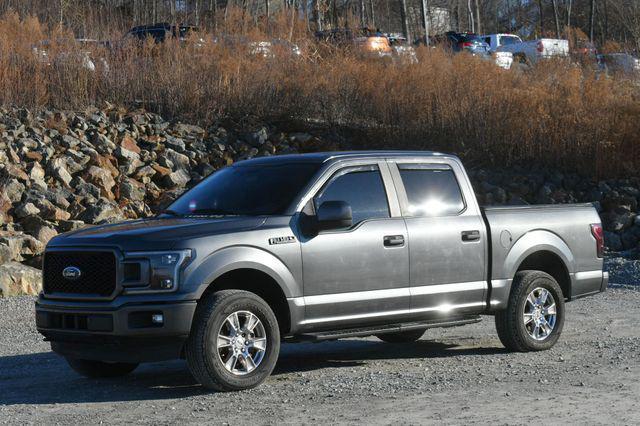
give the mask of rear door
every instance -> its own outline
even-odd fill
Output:
[[[402,213],[405,218],[409,240],[411,311],[421,317],[428,317],[444,313],[454,315],[460,313],[481,311],[485,305],[487,241],[486,229],[475,200],[466,200],[464,194],[474,195],[461,166],[455,162],[438,161],[406,162],[399,160],[391,163],[391,171],[398,190]]]

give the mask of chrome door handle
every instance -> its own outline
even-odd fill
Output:
[[[462,240],[463,242],[467,242],[476,241],[480,240],[480,232],[477,230],[473,230],[469,231],[463,231],[461,232]]]
[[[389,247],[400,246],[404,245],[404,236],[402,235],[394,235],[390,236],[384,236],[383,240],[384,244],[385,247]]]

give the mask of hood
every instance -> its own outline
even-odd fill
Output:
[[[260,227],[266,219],[261,217],[189,218],[170,217],[168,218],[152,218],[85,228],[56,236],[49,243],[47,247],[89,246],[103,246],[117,248],[123,251],[167,250],[172,249],[178,241],[183,242],[191,238],[198,238],[211,235],[232,233],[254,229]]]

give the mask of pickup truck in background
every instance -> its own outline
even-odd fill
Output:
[[[455,53],[466,52],[474,56],[487,60],[494,61],[496,65],[504,69],[510,69],[514,59],[513,54],[509,52],[500,52],[492,51],[487,43],[479,36],[473,33],[461,33],[450,31],[449,32],[431,37],[431,46],[438,46]]]
[[[509,52],[513,54],[514,61],[527,64],[536,64],[540,59],[558,57],[569,57],[569,40],[544,38],[536,40],[526,41],[522,41],[519,36],[511,34],[492,34],[480,36],[490,47],[493,52]]]
[[[245,389],[258,385],[270,375],[278,358],[281,342],[315,341],[373,335],[385,342],[397,343],[418,341],[427,328],[457,326],[480,321],[480,315],[494,315],[498,337],[512,351],[537,351],[551,348],[559,339],[565,319],[565,302],[606,290],[609,275],[603,271],[603,232],[597,212],[590,204],[480,208],[461,162],[456,156],[430,152],[365,151],[276,156],[242,161],[214,173],[180,197],[157,217],[82,229],[52,238],[44,255],[43,290],[35,304],[37,329],[74,370],[88,377],[114,377],[132,372],[140,362],[185,358],[194,377],[207,388],[226,391]]]

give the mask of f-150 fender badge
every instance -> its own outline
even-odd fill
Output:
[[[277,237],[271,238],[268,240],[270,245],[284,244],[293,243],[297,240],[295,236],[285,236],[283,237]]]

